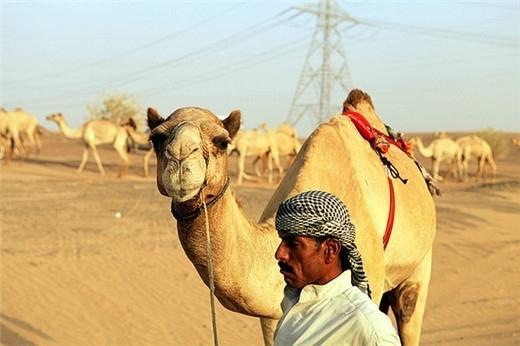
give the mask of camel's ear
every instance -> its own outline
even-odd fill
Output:
[[[147,113],[148,125],[151,131],[152,130],[161,124],[165,121],[154,108],[149,107],[147,110]]]
[[[231,139],[235,136],[238,131],[240,127],[241,119],[241,112],[238,110],[233,110],[228,117],[223,120],[224,127],[226,128],[228,132]]]

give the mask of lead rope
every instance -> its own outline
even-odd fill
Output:
[[[209,221],[206,204],[204,200],[203,194],[201,192],[201,200],[203,207],[205,216],[206,236],[206,240],[208,259],[208,271],[209,279],[210,297],[210,301],[212,322],[213,338],[213,342],[214,346],[218,346],[218,338],[216,317],[214,297],[215,288],[214,285],[214,280],[212,260],[211,240],[210,236],[209,227]]]

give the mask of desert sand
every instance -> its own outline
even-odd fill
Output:
[[[152,177],[143,178],[142,158],[145,152],[132,153],[129,176],[117,180],[119,158],[108,146],[99,149],[107,174],[101,178],[91,157],[83,175],[74,174],[83,152],[80,142],[66,139],[56,132],[45,131],[41,155],[22,162],[16,160],[7,166],[1,166],[0,206],[1,218],[1,263],[0,340],[3,345],[211,345],[213,341],[208,290],[185,255],[178,240],[175,222],[169,211],[169,200],[158,193],[155,183],[155,158],[151,162]],[[512,149],[508,156],[497,161],[498,175],[495,181],[442,182],[443,195],[436,198],[438,230],[435,240],[433,270],[421,341],[422,345],[520,345],[520,150]],[[218,337],[221,345],[263,345],[258,319],[227,311],[217,302]],[[258,218],[276,186],[261,182],[249,182],[240,186],[236,185],[236,157],[232,157],[230,171],[233,189],[252,219]],[[245,266],[248,262],[247,254],[243,254]],[[429,161],[424,160],[424,165],[429,168]]]

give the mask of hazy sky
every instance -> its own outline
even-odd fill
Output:
[[[245,128],[251,128],[265,122],[273,127],[286,120],[312,38],[316,21],[314,16],[287,9],[314,1],[209,1],[205,2],[151,1],[9,1],[1,0],[1,68],[0,103],[5,108],[22,107],[35,115],[45,127],[55,130],[56,126],[43,119],[52,112],[62,112],[72,126],[78,126],[87,119],[86,105],[99,104],[105,94],[125,93],[134,96],[144,110],[151,105],[167,116],[178,107],[194,105],[210,109],[220,116],[224,116],[234,109],[242,109]],[[340,27],[353,85],[366,91],[372,96],[377,110],[385,122],[402,131],[478,130],[488,127],[506,131],[520,131],[520,1],[469,1],[338,1],[342,9],[363,23],[349,28],[349,22]],[[315,127],[310,117],[298,122],[298,130],[303,136]],[[340,106],[347,90],[333,93],[332,100]]]

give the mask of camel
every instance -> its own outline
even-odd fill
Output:
[[[272,162],[274,162],[279,172],[280,178],[284,172],[279,160],[278,146],[272,132],[263,133],[258,130],[260,129],[254,129],[249,131],[240,131],[234,139],[232,144],[233,150],[237,151],[239,155],[238,162],[238,174],[237,183],[242,184],[244,179],[253,179],[245,171],[245,161],[247,157],[254,157],[267,155],[271,158],[267,161],[268,171],[268,182],[271,183],[273,179],[273,169]]]
[[[0,111],[0,134],[6,138],[7,138],[6,143],[10,142],[11,149],[5,151],[13,152],[17,151],[23,159],[29,154],[24,144],[24,137],[28,142],[30,147],[35,149],[37,155],[40,152],[42,147],[40,137],[41,134],[39,130],[37,118],[20,108],[17,108],[11,111],[6,111],[3,107]]]
[[[261,126],[267,133],[271,132],[277,144],[278,148],[278,153],[279,157],[287,157],[287,168],[291,164],[294,158],[301,147],[301,144],[298,139],[296,134],[296,130],[289,124],[283,123],[278,126],[274,131],[269,128],[266,124],[262,124]],[[268,166],[267,160],[271,158],[270,155],[264,155],[256,157],[253,163],[258,176],[260,176],[260,171],[257,166],[258,162],[261,161],[265,171]]]
[[[513,138],[511,141],[513,145],[514,146],[520,150],[520,137],[516,138]]]
[[[458,160],[460,150],[458,144],[452,139],[445,136],[433,140],[427,147],[424,147],[423,143],[420,137],[414,137],[410,141],[416,149],[417,148],[421,155],[427,158],[432,158],[432,164],[433,178],[441,182],[443,178],[439,175],[440,165],[442,161],[447,161],[448,165],[448,172],[452,174],[456,178],[458,177],[458,173],[460,170],[460,164]]]
[[[215,294],[224,307],[233,311],[261,318],[264,343],[271,344],[276,321],[281,315],[280,303],[283,296],[284,281],[273,255],[280,241],[274,226],[274,217],[278,204],[288,197],[307,190],[316,189],[330,192],[338,196],[348,207],[357,230],[356,242],[361,253],[372,293],[371,297],[386,313],[391,306],[396,318],[400,338],[404,345],[418,345],[431,272],[432,245],[436,229],[436,219],[434,203],[422,175],[412,159],[393,145],[385,155],[408,181],[404,184],[398,180],[392,180],[396,198],[393,232],[387,247],[383,248],[382,236],[385,231],[390,204],[389,179],[378,155],[360,134],[350,119],[344,116],[336,116],[319,126],[307,139],[270,200],[258,222],[251,220],[244,212],[229,186],[227,146],[239,130],[241,111],[232,111],[227,118],[221,120],[209,110],[196,107],[188,107],[175,110],[166,120],[152,108],[148,108],[148,122],[157,159],[157,186],[160,193],[171,198],[171,212],[177,220],[177,230],[182,247],[205,284],[209,286],[206,246],[206,220],[211,238]],[[385,127],[375,111],[369,96],[360,90],[353,90],[345,101],[349,107],[362,113],[374,127],[384,132]],[[207,207],[207,221],[202,201]]]
[[[475,135],[465,136],[457,139],[456,142],[460,148],[459,158],[460,166],[460,174],[464,180],[468,180],[468,164],[472,156],[475,157],[477,161],[477,165],[476,178],[479,179],[484,178],[485,168],[486,164],[490,167],[492,179],[496,176],[496,166],[491,147],[485,140]]]
[[[91,150],[101,175],[106,175],[100,158],[97,149],[97,145],[108,144],[112,144],[113,148],[117,151],[123,162],[118,177],[122,177],[127,173],[129,165],[129,160],[127,152],[127,147],[126,143],[128,135],[125,129],[109,120],[103,119],[99,119],[88,121],[80,127],[72,130],[68,125],[64,117],[60,112],[46,117],[47,120],[54,122],[58,125],[63,135],[68,138],[74,139],[81,138],[84,144],[84,150],[81,163],[77,169],[76,173],[81,173],[88,159],[89,148]]]
[[[129,121],[123,125],[128,134],[132,141],[138,144],[145,145],[150,143],[149,133],[139,132],[136,131],[136,125],[133,119],[129,119]],[[150,146],[150,149],[146,153],[143,160],[144,172],[144,177],[148,177],[149,173],[148,167],[148,163],[151,156],[154,152],[153,146]]]

